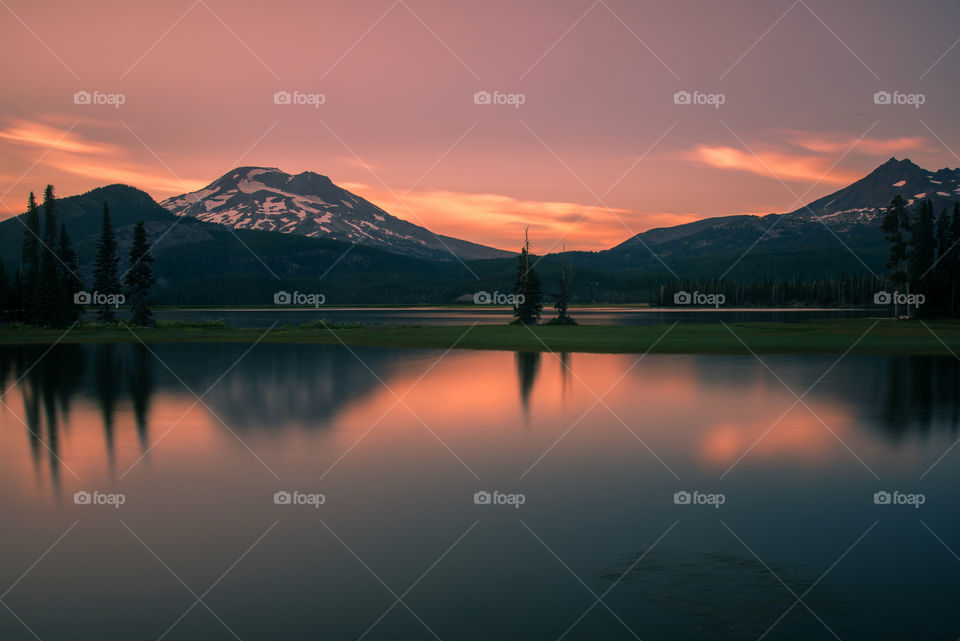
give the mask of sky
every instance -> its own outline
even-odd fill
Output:
[[[960,2],[948,1],[826,0],[492,0],[477,3],[446,0],[262,1],[172,0],[165,2],[0,0],[0,217],[23,211],[28,193],[52,182],[62,197],[117,182],[144,189],[157,200],[201,188],[236,166],[274,166],[288,172],[315,171],[389,211],[434,232],[516,250],[528,225],[534,251],[608,248],[644,230],[727,214],[787,212],[858,179],[891,157],[908,157],[927,169],[960,166],[960,84]]]

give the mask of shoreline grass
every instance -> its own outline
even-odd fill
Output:
[[[629,326],[596,325],[527,327],[504,325],[399,326],[395,325],[366,326],[354,324],[316,323],[298,327],[250,328],[233,327],[217,321],[186,322],[166,321],[153,328],[130,328],[120,325],[81,324],[70,330],[0,326],[0,344],[99,343],[222,342],[255,343],[336,344],[406,348],[460,349],[605,353],[745,354],[798,353],[918,354],[960,355],[960,321],[901,321],[869,319],[850,319],[791,323],[754,322]]]

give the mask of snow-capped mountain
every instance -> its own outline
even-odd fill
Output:
[[[827,220],[831,218],[859,218],[864,219],[878,217],[884,212],[896,195],[900,195],[909,206],[922,199],[932,199],[937,215],[944,208],[951,208],[954,200],[960,200],[960,169],[944,168],[934,172],[921,168],[908,159],[899,160],[892,158],[863,178],[840,190],[817,200],[797,210],[793,214],[812,216]]]
[[[336,185],[327,177],[310,171],[292,175],[275,168],[255,167],[241,167],[228,172],[201,190],[169,198],[159,204],[177,216],[189,216],[239,229],[248,229],[297,234],[309,237],[326,238],[378,247],[402,254],[441,259],[452,259],[451,253],[463,259],[495,258],[509,256],[509,252],[445,236],[439,236],[427,229],[396,217],[366,200]]]
[[[652,229],[635,236],[606,251],[620,261],[656,267],[660,259],[675,269],[688,268],[687,275],[723,274],[735,264],[739,271],[731,272],[734,277],[752,278],[759,274],[785,273],[817,278],[829,273],[858,273],[866,263],[881,274],[890,249],[881,229],[883,215],[891,200],[899,194],[910,207],[923,199],[932,199],[936,216],[944,209],[951,210],[955,201],[960,201],[960,169],[945,168],[934,172],[921,168],[908,159],[891,158],[863,178],[806,206],[786,214],[736,215],[705,219],[672,227]]]

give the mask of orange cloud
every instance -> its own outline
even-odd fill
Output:
[[[426,227],[437,233],[506,249],[515,249],[522,241],[524,230],[528,225],[536,252],[559,251],[562,245],[583,250],[606,249],[650,228],[675,225],[702,218],[691,214],[643,213],[621,208],[592,207],[588,204],[565,202],[526,200],[500,194],[472,193],[433,189],[418,190],[395,195],[384,189],[377,189],[361,183],[342,183],[343,187],[364,197],[396,216]]]
[[[60,154],[53,154],[44,160],[42,164],[64,172],[109,183],[124,183],[151,192],[160,192],[168,194],[178,194],[198,190],[204,187],[208,182],[195,180],[181,180],[167,172],[154,172],[144,168],[130,168],[130,163],[124,162],[122,166],[108,162],[95,162]]]
[[[131,160],[131,151],[115,144],[87,138],[77,131],[79,126],[101,129],[107,128],[117,130],[117,124],[88,118],[73,120],[67,123],[65,118],[54,115],[43,115],[41,119],[57,124],[53,127],[45,122],[14,119],[0,131],[0,142],[13,144],[11,156],[20,156],[25,164],[37,163],[42,167],[63,172],[60,176],[44,176],[44,182],[60,183],[66,174],[95,180],[99,183],[124,183],[142,189],[167,195],[177,194],[202,188],[207,181],[181,180],[164,168]],[[2,179],[15,189],[18,178]],[[8,215],[18,213],[5,203]],[[63,180],[70,185],[76,186],[77,181]],[[118,132],[121,136],[129,134]]]
[[[105,143],[84,141],[82,137],[66,128],[54,128],[38,122],[15,120],[7,128],[0,130],[0,139],[7,140],[19,145],[83,154],[103,154],[118,153],[118,147]]]
[[[755,153],[731,147],[699,145],[690,154],[691,159],[719,168],[740,170],[767,177],[777,177],[786,181],[796,181],[817,182],[836,185],[845,185],[861,177],[860,173],[831,168],[836,158],[793,154],[776,151],[765,150]]]
[[[793,132],[790,142],[805,149],[819,153],[840,154],[851,148],[851,152],[877,156],[884,156],[900,154],[907,152],[929,152],[932,148],[929,141],[923,136],[902,137],[887,139],[865,138],[858,141],[856,137],[846,136],[814,136],[800,132]]]

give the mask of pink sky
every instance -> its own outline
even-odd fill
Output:
[[[959,92],[954,73],[960,59],[960,7],[954,2],[823,1],[642,2],[581,0],[460,2],[426,0],[331,2],[191,0],[151,3],[92,0],[82,3],[5,0],[0,5],[0,93],[0,216],[22,211],[27,192],[52,181],[62,196],[121,181],[144,189],[158,200],[203,186],[237,165],[274,166],[292,173],[313,170],[392,212],[438,233],[515,249],[527,224],[540,251],[564,243],[568,249],[604,249],[644,230],[717,215],[789,211],[864,175],[891,156],[909,157],[928,169],[960,165]],[[924,94],[922,106],[873,104],[876,91]],[[273,104],[277,91],[324,95],[323,105]],[[76,91],[123,94],[123,105],[73,103]],[[523,105],[473,103],[477,91],[522,94]],[[722,105],[673,103],[677,91],[722,95]]]

